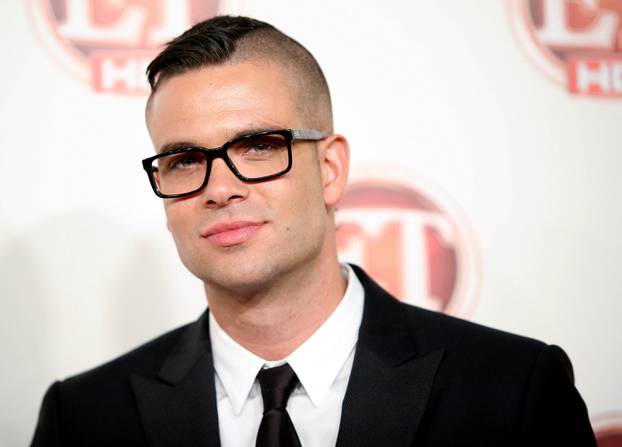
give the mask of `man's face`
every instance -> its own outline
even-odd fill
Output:
[[[317,151],[322,142],[295,142],[292,147],[293,165],[290,172],[273,180],[249,183],[238,180],[221,159],[214,160],[207,186],[195,195],[185,198],[164,200],[168,228],[172,234],[181,258],[186,267],[209,287],[244,292],[259,290],[289,272],[311,267],[327,249],[327,211],[323,193],[323,181]],[[153,97],[147,119],[151,138],[158,153],[175,143],[212,148],[218,147],[234,136],[267,129],[307,128],[296,106],[296,96],[286,73],[279,64],[242,62],[194,70],[165,80]]]

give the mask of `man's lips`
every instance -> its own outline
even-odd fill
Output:
[[[264,222],[250,221],[232,221],[215,224],[211,226],[201,233],[201,236],[207,239],[215,245],[226,247],[240,244],[251,238],[264,224]]]

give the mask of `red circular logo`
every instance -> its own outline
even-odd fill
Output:
[[[464,317],[471,315],[479,291],[480,275],[479,256],[472,230],[455,203],[439,190],[420,179],[397,180],[393,179],[363,178],[352,181],[336,213],[337,228],[337,241],[340,258],[360,265],[377,281],[395,296],[407,302],[426,308]]]
[[[241,0],[27,0],[28,12],[34,29],[47,48],[58,61],[78,78],[90,84],[95,91],[123,93],[144,93],[149,90],[145,77],[145,69],[162,45],[199,21],[221,13],[237,11]]]
[[[606,97],[622,97],[622,3],[618,0],[508,0],[510,15],[516,37],[532,62],[551,79],[566,85],[570,93]]]
[[[622,413],[609,413],[596,417],[592,422],[596,437],[598,447],[622,447]]]

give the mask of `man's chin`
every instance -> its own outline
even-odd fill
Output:
[[[265,289],[273,282],[276,275],[269,269],[258,267],[256,262],[252,262],[239,262],[213,270],[196,275],[204,282],[207,293],[210,289],[215,292],[234,293],[240,295],[251,295]]]

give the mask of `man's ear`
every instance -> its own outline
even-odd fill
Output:
[[[322,175],[325,205],[333,207],[339,202],[345,190],[349,171],[349,144],[344,136],[338,134],[334,134],[329,136],[323,141],[319,152],[319,158]]]

